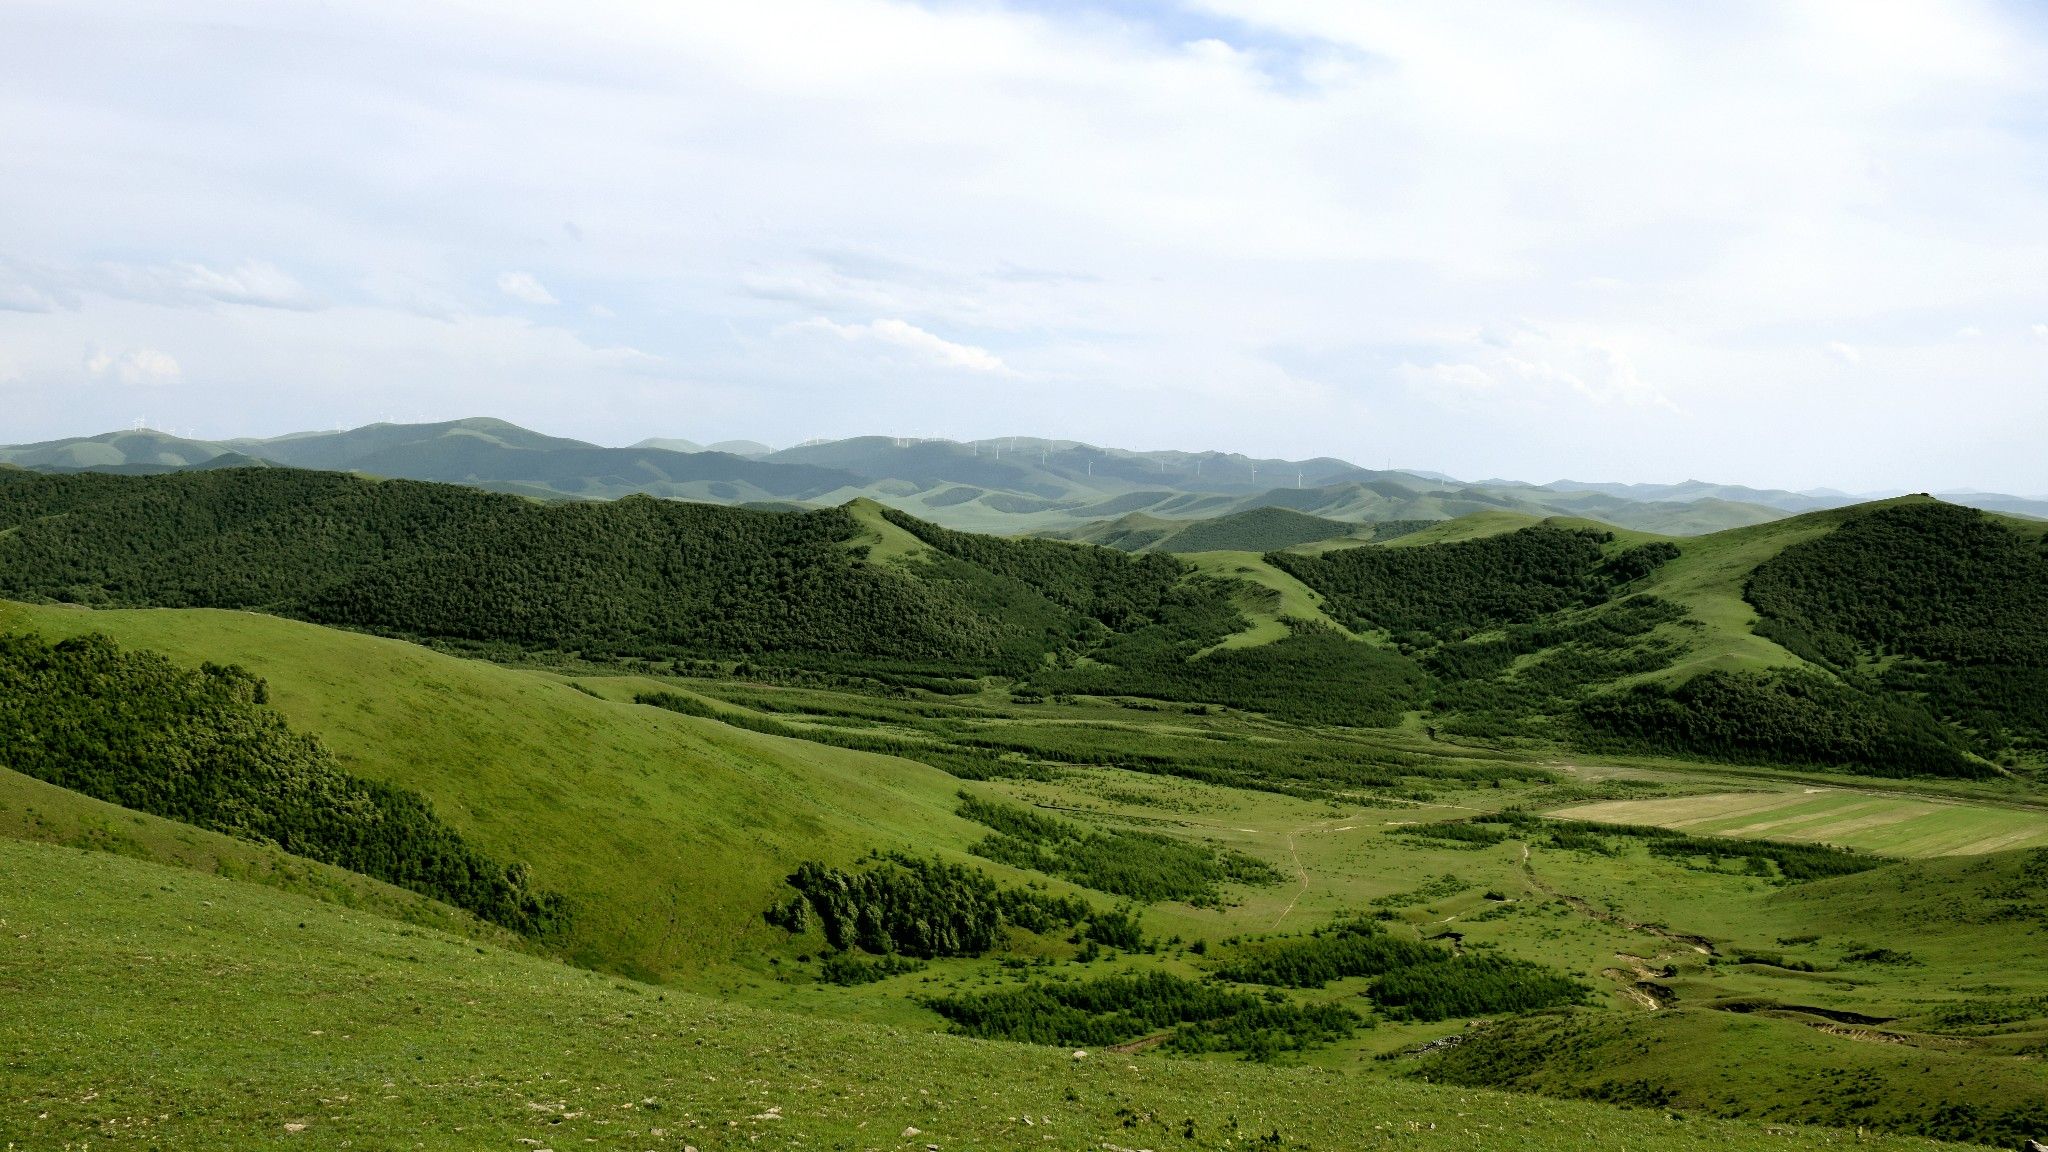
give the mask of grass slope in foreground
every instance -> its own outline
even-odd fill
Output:
[[[1068,1052],[785,1016],[654,990],[261,888],[108,855],[0,840],[0,1001],[0,1134],[33,1147],[208,1149],[267,1147],[588,1147],[596,1149],[814,1147],[1252,1148],[1799,1149],[1843,1143],[1841,1132],[1697,1120],[1676,1123],[1660,1113],[1408,1084],[1367,1083],[1310,1071]],[[1934,1148],[1924,1140],[1868,1138],[1873,1148]]]
[[[651,979],[682,979],[779,937],[758,913],[786,892],[781,879],[806,858],[847,863],[876,845],[963,852],[985,830],[954,815],[960,781],[922,764],[735,729],[717,722],[594,699],[545,674],[448,656],[417,646],[257,614],[208,610],[84,610],[0,602],[0,631],[37,632],[50,639],[105,632],[126,649],[154,650],[189,668],[210,660],[239,665],[267,681],[270,703],[296,730],[317,735],[350,774],[424,795],[438,817],[494,858],[529,862],[537,887],[566,894],[575,910],[560,950],[580,963]]]

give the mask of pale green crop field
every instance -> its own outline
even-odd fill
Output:
[[[1628,824],[1658,825],[1697,834],[1821,842],[1905,858],[1982,854],[2048,845],[2048,811],[1951,802],[1865,792],[1849,788],[1808,788],[1798,791],[1743,792],[1607,802],[1568,808],[1551,814],[1562,818]]]

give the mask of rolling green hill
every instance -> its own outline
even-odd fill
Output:
[[[1690,481],[1673,485],[1457,481],[1439,474],[1367,469],[1338,459],[1263,459],[1222,452],[1136,451],[1022,436],[970,442],[874,436],[810,443],[775,452],[760,443],[651,437],[622,449],[534,432],[500,420],[478,417],[430,424],[384,424],[265,438],[197,440],[141,429],[0,448],[0,462],[53,471],[92,470],[134,475],[253,462],[464,484],[541,499],[612,499],[638,494],[726,505],[790,502],[825,508],[865,497],[951,528],[998,534],[1056,534],[1083,540],[1114,531],[1105,523],[1134,513],[1161,520],[1200,521],[1274,507],[1349,524],[1515,514],[1533,518],[1576,517],[1631,531],[1695,536],[1856,502],[1840,492],[1796,493]],[[2048,502],[1974,491],[1949,497],[1962,504],[2044,518]]]
[[[849,860],[879,844],[908,850],[963,849],[976,835],[973,825],[952,815],[959,781],[920,764],[758,734],[663,710],[597,700],[548,675],[444,656],[413,645],[253,614],[210,611],[99,611],[0,604],[0,632],[35,632],[51,639],[102,632],[126,648],[163,653],[185,667],[230,662],[265,680],[270,706],[298,731],[315,735],[349,774],[424,796],[437,816],[488,855],[529,865],[535,886],[566,895],[573,911],[558,951],[592,967],[671,980],[726,961],[773,937],[758,915],[777,895],[781,876],[805,859]]]
[[[1611,531],[1589,521],[1495,512],[1404,532],[1384,544],[1312,538],[1343,526],[1273,507],[1177,528],[1134,553],[1082,544],[958,533],[871,501],[784,514],[647,499],[550,505],[456,487],[286,469],[224,469],[141,477],[9,473],[0,478],[0,594],[115,606],[247,608],[509,658],[743,660],[922,686],[1000,675],[1049,694],[1124,694],[1245,708],[1295,720],[1387,727],[1420,710],[1431,728],[1478,740],[1535,740],[1579,748],[1961,777],[2034,770],[2042,729],[2040,532],[1925,499],[1811,513],[1698,538]],[[1164,553],[1226,543],[1281,546],[1263,556],[1196,565]],[[1873,580],[1872,550],[1904,558],[1918,583]],[[1885,621],[1954,619],[1906,635]]]

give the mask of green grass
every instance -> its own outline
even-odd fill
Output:
[[[860,526],[861,534],[851,543],[867,547],[869,561],[883,564],[913,562],[934,554],[935,550],[905,530],[887,520],[881,513],[881,505],[869,498],[855,498],[842,507]]]
[[[788,1016],[652,989],[257,887],[103,854],[0,841],[0,984],[10,1008],[0,1016],[1,1131],[29,1147],[220,1149],[271,1147],[745,1148],[749,1147],[1316,1148],[1686,1149],[1822,1148],[1846,1136],[1758,1122],[1671,1121],[1662,1113],[1247,1065],[1059,1051]],[[1870,1137],[1874,1148],[1932,1147],[1923,1141]]]
[[[1283,640],[1293,634],[1286,619],[1309,620],[1350,634],[1324,611],[1323,598],[1299,580],[1267,563],[1260,554],[1252,552],[1219,551],[1185,554],[1178,557],[1204,574],[1243,581],[1271,592],[1271,597],[1241,597],[1237,607],[1250,623],[1248,627],[1224,639],[1217,648],[1251,647]]]
[[[517,935],[435,900],[341,868],[290,855],[269,844],[259,844],[113,805],[0,767],[0,838],[40,842],[109,853],[267,886],[390,918],[514,947],[523,946]]]
[[[1842,510],[1808,514],[1696,538],[1676,540],[1681,554],[1661,567],[1642,589],[1683,605],[1705,627],[1691,638],[1687,653],[1676,663],[1645,678],[1677,683],[1709,670],[1754,671],[1803,665],[1803,661],[1777,644],[1752,632],[1757,615],[1742,593],[1749,571],[1791,545],[1826,534],[1846,517]]]
[[[1389,1081],[1422,1065],[1392,1056],[1465,1025],[1387,1021],[1270,1071],[1141,1057],[1131,1084],[1162,1095],[1022,1103],[1025,1092],[1064,1093],[1075,1070],[1063,1055],[954,1041],[921,997],[999,990],[1025,979],[1210,971],[1188,942],[1313,929],[1338,917],[1384,911],[1395,932],[1561,970],[1600,990],[1589,1020],[1629,1031],[1650,1016],[1664,1041],[1587,1039],[1599,1076],[1558,1075],[1533,1086],[1568,1095],[1631,1079],[1682,1089],[1682,1107],[1775,1120],[1816,1116],[1792,1086],[1851,1069],[1882,1099],[1977,1102],[2039,1071],[2022,1053],[2048,1037],[2048,963],[2039,925],[1979,895],[2015,853],[1890,867],[1857,877],[1784,888],[1738,867],[1655,858],[1628,840],[1604,854],[1555,848],[1534,833],[1476,850],[1402,834],[1405,827],[1514,806],[1543,810],[1664,795],[1722,822],[1690,830],[1817,837],[1911,856],[2043,826],[2013,781],[1842,786],[1839,778],[1646,759],[1535,778],[1482,771],[1531,766],[1548,754],[1461,747],[1413,731],[1306,730],[1244,713],[1109,698],[1018,704],[998,682],[953,698],[660,675],[586,675],[460,660],[417,647],[248,613],[110,611],[0,604],[0,630],[101,631],[184,662],[234,661],[269,679],[272,700],[294,726],[330,743],[352,772],[417,789],[481,848],[533,862],[537,880],[580,902],[572,959],[668,985],[633,984],[487,951],[493,982],[462,994],[446,959],[476,957],[472,940],[430,955],[369,910],[473,933],[465,919],[379,885],[0,774],[0,835],[97,848],[96,857],[60,854],[66,876],[125,875],[132,857],[267,883],[232,902],[314,924],[293,893],[319,897],[353,936],[295,952],[256,920],[223,920],[173,988],[133,956],[178,954],[147,935],[204,919],[147,927],[159,897],[64,899],[84,882],[38,895],[30,848],[0,860],[0,999],[26,989],[33,1019],[0,1024],[10,1083],[81,1084],[126,1110],[90,1116],[56,1107],[54,1086],[3,1094],[74,1120],[172,1114],[189,1135],[136,1126],[170,1146],[234,1146],[336,1113],[374,1127],[349,1130],[360,1146],[452,1138],[452,1126],[560,1140],[524,1102],[564,1081],[552,1103],[620,1088],[678,1103],[713,1130],[670,1128],[701,1148],[760,1134],[889,1147],[910,1123],[956,1147],[1043,1142],[997,1123],[1024,1110],[1096,1125],[1073,1146],[1205,1147],[1226,1115],[1316,1147],[1349,1147],[1429,1090]],[[946,959],[857,988],[819,981],[817,932],[793,937],[760,919],[799,861],[849,864],[870,849],[901,850],[983,867],[1007,885],[1039,878],[967,854],[986,830],[954,815],[961,782],[919,764],[759,734],[628,702],[644,691],[684,691],[789,724],[928,741],[982,740],[1043,759],[1045,777],[968,785],[1094,828],[1150,832],[1257,856],[1283,875],[1273,887],[1228,886],[1217,908],[1162,901],[1142,908],[1144,932],[1163,948],[1081,964],[1064,938],[1021,936],[987,959]],[[1289,794],[1104,766],[1142,750],[1172,765],[1243,763],[1253,775],[1302,763],[1384,765],[1392,782]],[[303,1035],[274,998],[297,964],[310,973],[309,1012],[374,1022],[287,1052],[277,1068],[257,1065],[254,1036]],[[1459,1120],[1479,1139],[1537,1148],[1553,1136],[1501,1125],[1577,1105],[1489,1098]],[[1888,1016],[1908,1043],[1882,1044],[1821,1030],[1812,1016],[1721,1011],[1731,1001]],[[1724,1131],[1698,1121],[1590,1111],[1605,1142]],[[32,953],[78,956],[78,975],[44,973],[18,957],[18,905],[45,899]],[[881,1110],[906,1096],[973,1083],[979,1103],[942,1094],[953,1129]],[[227,971],[224,1023],[187,1024],[203,973]],[[1649,1012],[1628,972],[1634,957],[1661,971],[1678,1007]],[[1119,1121],[1152,1105],[1198,1122],[1200,1141]],[[1780,789],[1782,813],[1717,808],[1736,787]],[[1292,995],[1306,1003],[1368,1004],[1356,978]],[[128,1043],[176,1055],[157,1084],[139,1073]],[[3,1030],[40,1026],[76,1041],[52,1054]],[[638,1120],[620,1099],[613,1124],[575,1131],[608,1142]],[[1952,1022],[1970,1011],[2008,1017],[1989,1038]],[[1888,966],[1849,959],[1878,946],[1910,953],[1913,962]],[[386,1114],[310,1107],[341,1092]],[[360,1051],[329,1047],[338,1035],[382,1037]],[[871,1085],[884,1075],[912,1085],[885,1100]],[[196,1102],[184,1111],[154,1101],[183,1090]],[[1738,1057],[1776,1061],[1745,1080]],[[1873,1105],[1848,1122],[1895,1122]],[[774,1103],[791,1119],[750,1123]],[[246,935],[249,959],[221,960]],[[1712,958],[1675,937],[1710,941]],[[633,1021],[603,1007],[632,1002]]]
[[[775,938],[758,913],[783,894],[781,878],[804,860],[847,861],[874,847],[963,852],[982,832],[953,814],[959,782],[922,764],[755,733],[654,708],[594,699],[551,675],[446,656],[415,646],[255,614],[199,610],[87,611],[0,603],[0,629],[38,631],[51,638],[102,631],[126,647],[155,649],[193,667],[205,660],[237,663],[269,681],[272,702],[296,728],[320,736],[352,773],[413,789],[430,799],[440,817],[488,853],[531,863],[537,885],[565,893],[576,905],[567,953],[583,963],[653,979],[695,978],[707,966],[753,955]]]

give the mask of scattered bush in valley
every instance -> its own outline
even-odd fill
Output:
[[[986,800],[962,793],[958,814],[995,831],[969,850],[984,858],[1062,878],[1096,890],[1141,901],[1182,900],[1202,905],[1214,904],[1224,882],[1270,886],[1282,878],[1270,865],[1235,850],[1219,850],[1150,833],[1092,829],[1015,805]]]
[[[742,709],[718,709],[693,696],[667,691],[636,694],[635,702],[767,734],[805,740],[851,750],[897,756],[925,763],[961,779],[978,780],[1001,778],[1049,779],[1051,775],[1043,766],[980,749],[949,747],[887,736],[847,731],[828,727],[795,725]]]
[[[1377,897],[1370,901],[1371,906],[1378,908],[1402,908],[1426,904],[1461,893],[1471,886],[1454,874],[1446,873],[1411,890]]]
[[[828,943],[841,951],[857,947],[874,954],[900,953],[919,958],[983,955],[998,944],[1001,925],[1007,920],[1032,931],[1077,925],[1092,914],[1084,901],[1016,890],[1001,891],[990,877],[974,869],[937,860],[894,855],[877,859],[862,871],[850,872],[808,861],[787,879],[815,912]]]
[[[1391,1018],[1426,1020],[1526,1011],[1584,1001],[1589,990],[1566,975],[1540,965],[1492,956],[1457,955],[1441,946],[1395,936],[1372,920],[1343,921],[1306,936],[1260,938],[1238,943],[1217,960],[1213,973],[1220,979],[1282,987],[1319,988],[1336,978],[1375,977],[1367,995]]]
[[[209,664],[191,672],[150,651],[121,651],[105,636],[90,635],[48,644],[33,636],[0,635],[0,759],[14,770],[115,804],[249,839],[272,842],[291,853],[346,868],[438,899],[518,932],[537,935],[563,928],[568,911],[561,896],[533,888],[524,864],[502,865],[474,849],[435,816],[428,802],[416,793],[349,775],[319,741],[293,731],[269,708],[264,683],[238,667]]]
[[[1488,955],[1459,955],[1434,963],[1413,965],[1391,970],[1372,985],[1371,997],[1385,1014],[1396,1019],[1427,1021],[1526,1011],[1585,1001],[1590,989],[1560,972],[1533,963]]]
[[[1447,950],[1426,943],[1395,937],[1373,921],[1355,920],[1332,925],[1306,936],[1272,937],[1240,942],[1219,958],[1212,970],[1219,978],[1233,982],[1297,988],[1319,988],[1333,980],[1350,977],[1377,976],[1403,967],[1441,962],[1451,956]]]
[[[1086,982],[1038,982],[1023,987],[957,994],[928,1001],[928,1005],[954,1024],[954,1031],[973,1036],[1067,1046],[1107,1046],[1167,1032],[1163,1047],[1184,1052],[1236,1051],[1258,1058],[1346,1038],[1364,1023],[1354,1012],[1337,1005],[1299,1005],[1265,998],[1159,972],[1123,975]]]
[[[1454,846],[1476,850],[1500,843],[1508,839],[1510,834],[1503,830],[1485,825],[1462,821],[1449,821],[1406,826],[1398,829],[1396,834],[1403,836],[1444,841]]]

